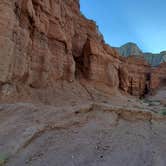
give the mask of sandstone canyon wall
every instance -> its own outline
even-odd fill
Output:
[[[78,0],[12,0],[1,0],[0,5],[0,80],[0,93],[1,99],[8,98],[11,96],[20,100],[23,96],[23,94],[29,95],[29,91],[35,91],[39,89],[44,92],[47,88],[52,88],[60,81],[65,80],[71,82],[80,81],[78,80],[85,79],[94,83],[101,83],[109,87],[110,91],[113,89],[117,89],[136,96],[142,96],[150,90],[153,84],[153,89],[158,88],[160,79],[165,80],[165,67],[160,67],[158,74],[158,69],[152,70],[150,66],[143,60],[132,57],[126,58],[120,57],[116,50],[105,44],[102,35],[100,34],[94,21],[86,19],[80,12]],[[152,79],[150,73],[154,73]]]

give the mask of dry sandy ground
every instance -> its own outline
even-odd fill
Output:
[[[7,166],[79,166],[149,166],[166,166],[166,117],[155,115],[148,111],[142,111],[137,108],[129,109],[119,106],[113,106],[109,103],[89,103],[81,105],[58,107],[39,105],[35,105],[28,103],[18,103],[14,104],[0,104],[0,155],[3,156]]]
[[[148,98],[145,100],[140,100],[129,97],[127,98],[119,95],[114,97],[108,96],[97,91],[93,91],[93,97],[92,95],[86,100],[74,103],[74,102],[67,104],[67,101],[62,107],[62,103],[53,106],[49,105],[26,103],[4,104],[0,104],[0,165],[15,166],[166,166],[166,116],[163,116],[161,110],[165,109],[165,105],[160,102],[165,100],[163,89],[154,96]],[[87,89],[87,93],[91,93],[91,89]]]
[[[148,99],[151,100],[155,100],[153,101],[157,100],[155,101],[161,101],[161,103],[163,103],[166,107],[166,87],[162,87],[162,88],[158,90],[154,96],[149,96]]]

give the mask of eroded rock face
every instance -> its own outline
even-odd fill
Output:
[[[116,50],[105,44],[101,35],[98,31],[96,24],[92,21],[88,20],[81,15],[79,8],[79,0],[67,0],[69,1],[53,0],[1,0],[0,5],[0,44],[1,48],[0,55],[0,71],[1,97],[8,96],[16,97],[18,93],[19,99],[22,98],[22,94],[26,93],[30,97],[29,91],[33,92],[38,89],[42,91],[55,88],[57,81],[67,80],[71,82],[81,78],[87,79],[88,81],[97,82],[107,85],[110,89],[110,92],[113,89],[122,90],[136,96],[142,96],[152,88],[154,89],[158,87],[161,80],[165,80],[164,72],[166,67],[160,67],[159,74],[156,70],[151,70],[149,65],[145,63],[145,61],[130,57],[127,59],[120,57]],[[151,77],[150,78],[151,72],[157,73],[158,73]]]
[[[132,95],[142,97],[149,92],[150,92],[151,87],[150,86],[150,67],[143,58],[136,58],[133,56],[129,57],[128,57],[125,65],[128,71],[128,93],[130,93]]]
[[[0,80],[1,84],[11,83],[16,85],[21,84],[25,84],[33,88],[41,88],[51,86],[58,80],[67,80],[71,81],[75,79],[75,66],[74,57],[80,56],[82,53],[82,49],[87,38],[87,36],[90,36],[98,41],[102,40],[97,31],[96,25],[91,21],[86,20],[80,13],[78,0],[61,1],[59,0],[43,0],[45,1],[37,0],[17,0],[13,1],[7,0],[0,2],[0,19],[1,23],[0,30],[0,42],[1,48],[0,57],[1,61],[0,66]]]
[[[162,87],[166,85],[166,73],[165,75],[166,71],[166,63],[161,64],[158,68],[152,68],[151,74],[152,72],[151,82],[151,86],[152,90],[156,90],[154,89]]]
[[[100,43],[93,40],[88,39],[84,47],[83,54],[83,72],[86,77],[87,75],[87,78],[93,81],[102,82],[106,84],[112,88],[118,88],[119,86],[119,81],[118,70],[120,62],[120,61],[116,52],[114,52],[114,50],[110,48],[109,51],[103,48],[105,47],[104,43]]]

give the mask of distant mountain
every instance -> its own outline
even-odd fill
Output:
[[[118,48],[117,47],[119,54],[120,52],[120,55],[127,57],[131,55],[141,56],[143,53],[141,50],[137,45],[137,44],[129,42],[130,43],[127,43]]]
[[[134,55],[135,56],[139,57],[143,56],[148,63],[153,66],[157,66],[164,62],[166,62],[166,51],[163,51],[157,54],[150,53],[146,53],[142,52],[142,51],[137,45],[137,44],[130,42],[128,43],[127,43],[118,48],[115,48],[118,50],[119,54],[126,57]]]

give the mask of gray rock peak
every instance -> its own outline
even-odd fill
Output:
[[[134,55],[138,56],[143,54],[141,50],[137,45],[137,44],[130,42],[127,43],[123,45],[119,48],[118,49],[119,53],[123,56],[127,57],[133,55]]]
[[[166,51],[163,51],[157,54],[151,53],[145,53],[139,48],[137,44],[130,42],[127,43],[118,48],[115,48],[118,50],[119,54],[126,57],[130,56],[134,56],[133,55],[138,57],[142,57],[143,56],[148,63],[152,66],[157,66],[164,62],[166,62]]]

